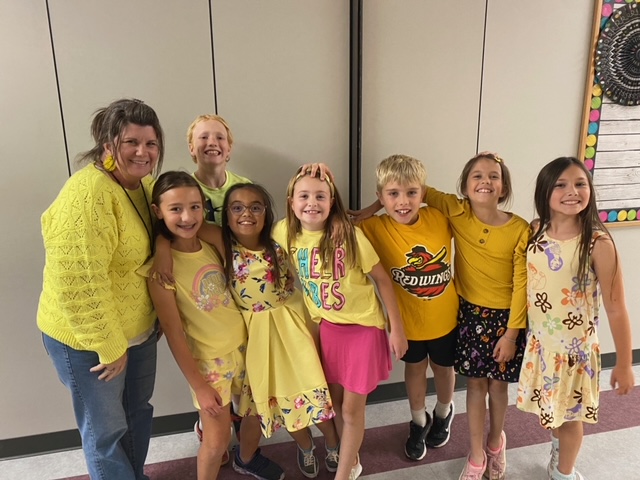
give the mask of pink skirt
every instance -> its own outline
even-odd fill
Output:
[[[367,327],[355,324],[348,325],[334,324],[322,318],[319,329],[321,358],[327,383],[333,383],[338,384],[348,391],[364,395],[368,394],[375,389],[380,382],[389,378],[392,367],[387,331],[373,327]]]

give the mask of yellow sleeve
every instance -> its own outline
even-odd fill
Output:
[[[372,270],[374,266],[380,262],[380,260],[374,248],[366,237],[362,230],[358,227],[355,227],[357,248],[357,262],[361,267],[363,273],[367,274]]]
[[[527,324],[527,277],[526,254],[530,231],[528,227],[522,228],[513,256],[513,289],[510,308],[510,315],[508,323],[508,328],[526,328]]]
[[[446,218],[457,216],[463,214],[465,211],[465,205],[468,201],[458,198],[456,195],[443,193],[432,187],[427,186],[426,189],[424,199],[428,206],[433,207],[441,212]]]
[[[102,363],[111,363],[121,357],[128,347],[128,342],[120,326],[116,311],[109,268],[118,243],[117,217],[113,211],[113,199],[110,192],[88,182],[71,185],[42,216],[42,230],[46,253],[45,277],[51,298],[72,331],[75,339],[84,349],[96,352]]]
[[[286,244],[287,244],[288,229],[286,223],[286,219],[282,219],[275,224],[272,231],[272,239],[282,247],[285,252],[287,248]]]

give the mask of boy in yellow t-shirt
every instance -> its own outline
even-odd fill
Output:
[[[451,248],[452,234],[446,218],[436,209],[420,205],[425,192],[426,172],[421,162],[414,158],[402,155],[392,155],[377,166],[377,197],[387,213],[366,219],[359,225],[378,254],[382,264],[391,276],[409,345],[409,349],[402,359],[405,363],[405,381],[411,412],[410,431],[405,447],[406,456],[414,460],[421,460],[426,455],[427,447],[443,447],[449,441],[451,424],[454,414],[453,395],[455,376],[453,368],[455,351],[458,299],[453,283],[451,264]],[[425,409],[425,398],[427,386],[426,373],[429,362],[434,373],[437,400],[432,419]]]

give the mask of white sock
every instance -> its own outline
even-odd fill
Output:
[[[450,411],[451,406],[451,402],[447,403],[442,403],[438,400],[435,407],[435,415],[440,418],[443,419],[447,417]]]
[[[416,424],[422,427],[426,426],[426,412],[424,408],[420,409],[422,410],[411,410],[412,421]]]
[[[563,474],[557,470],[557,466],[552,473],[552,476],[553,480],[575,480],[575,471],[568,475]]]

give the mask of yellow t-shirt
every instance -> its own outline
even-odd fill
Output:
[[[488,225],[480,221],[473,212],[468,200],[459,198],[455,195],[442,193],[428,186],[426,193],[427,203],[442,212],[448,219],[452,229],[455,242],[455,282],[457,293],[470,303],[490,308],[510,309],[509,328],[526,328],[526,284],[527,280],[526,261],[526,251],[529,234],[529,225],[525,220],[513,213],[509,222],[499,226]]]
[[[409,340],[430,340],[440,338],[451,332],[456,326],[459,301],[453,283],[451,264],[451,245],[452,235],[446,218],[434,208],[422,207],[417,220],[413,225],[402,225],[386,214],[372,217],[364,221],[360,226],[379,255],[383,265],[391,277],[402,317],[405,333]]]
[[[176,302],[181,317],[187,343],[194,358],[206,360],[220,357],[233,351],[246,340],[247,336],[245,324],[242,316],[226,286],[225,275],[221,260],[213,247],[201,241],[202,249],[197,252],[182,252],[172,249],[173,265],[173,272],[175,283]],[[138,271],[142,275],[147,277],[153,261],[150,261]]]
[[[381,304],[376,295],[374,285],[367,275],[379,261],[377,254],[360,229],[356,227],[356,240],[357,244],[356,265],[352,267],[346,263],[346,253],[344,248],[337,248],[332,259],[333,270],[324,269],[322,259],[320,258],[319,247],[323,233],[303,230],[288,249],[290,262],[295,268],[302,286],[306,305],[312,317],[318,321],[322,318],[336,324],[356,324],[384,329],[386,322]],[[282,220],[276,224],[272,235],[275,241],[286,249],[288,229],[286,221]]]

